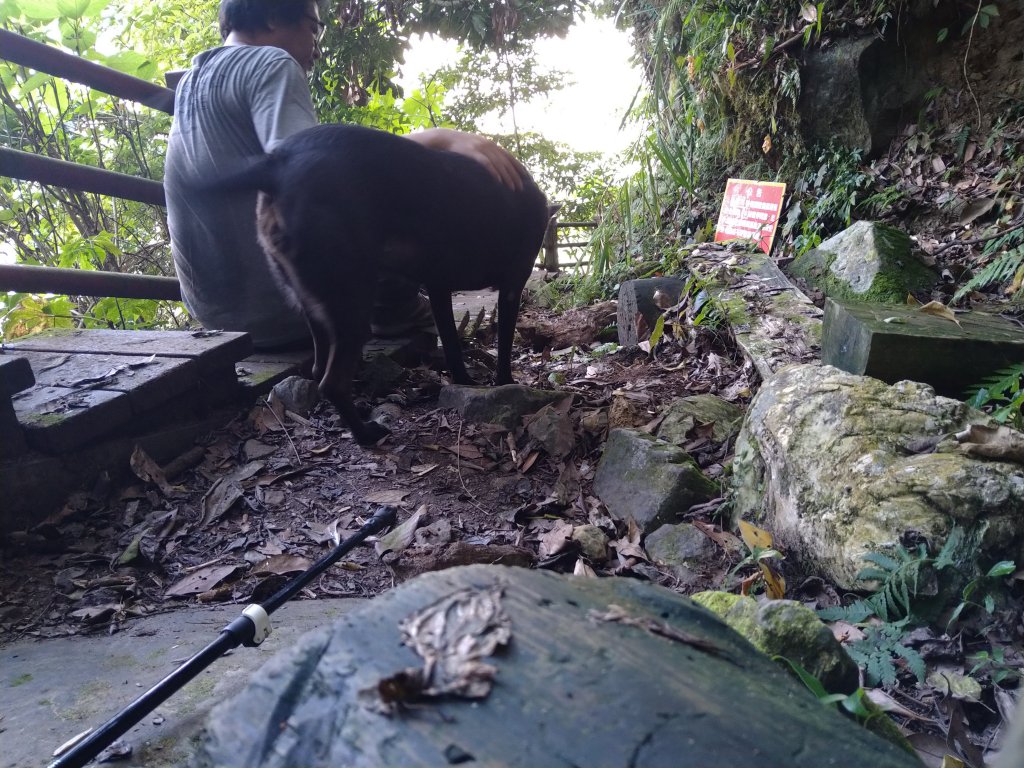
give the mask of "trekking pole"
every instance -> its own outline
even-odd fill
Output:
[[[50,763],[47,768],[81,768],[222,655],[240,645],[251,647],[261,644],[271,632],[269,615],[292,598],[304,587],[344,555],[370,536],[393,524],[396,518],[396,508],[383,505],[360,529],[263,603],[248,605],[240,615],[221,631],[219,637],[143,694],[95,731],[88,731],[70,742],[72,746]]]

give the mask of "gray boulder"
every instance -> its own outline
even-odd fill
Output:
[[[645,433],[624,429],[612,429],[595,474],[593,489],[612,517],[624,520],[632,518],[645,534],[666,523],[673,523],[692,506],[715,497],[719,490],[717,484],[705,477],[691,457],[679,448]]]
[[[301,416],[307,416],[320,399],[320,394],[316,383],[308,379],[298,376],[290,376],[275,384],[271,391],[271,398],[280,402],[285,409]]]
[[[424,575],[378,597],[341,618],[332,628],[314,632],[264,666],[240,695],[212,712],[195,765],[246,768],[344,766],[446,766],[459,763],[529,768],[580,766],[694,768],[701,766],[746,766],[813,768],[828,764],[890,768],[920,766],[914,757],[881,740],[822,704],[804,687],[709,612],[674,592],[631,579],[566,578],[549,572],[488,566],[473,566]],[[441,696],[417,695],[412,671],[424,669],[423,647],[433,638],[451,639],[453,644],[436,643],[430,682],[455,669],[453,654],[462,647],[473,649],[477,660],[467,666],[470,685]],[[484,611],[446,613],[413,643],[410,630],[427,611],[436,615],[456,598],[465,603],[473,599]]]
[[[539,390],[516,384],[493,387],[482,387],[459,385],[446,386],[439,392],[438,407],[457,410],[465,421],[482,424],[486,423],[497,424],[509,430],[517,428],[520,424],[523,416],[535,413],[546,405],[559,403],[572,396],[568,393]]]
[[[710,394],[701,394],[683,398],[672,403],[665,412],[665,416],[656,433],[660,439],[681,446],[690,439],[689,434],[697,425],[712,424],[712,438],[718,442],[724,442],[738,433],[743,415],[743,408]]]
[[[901,230],[883,224],[859,220],[850,227],[825,241],[816,248],[796,258],[788,267],[788,272],[823,292],[826,296],[842,300],[895,304],[905,304],[907,294],[929,288],[935,284],[937,275],[912,255],[910,237]]]
[[[709,563],[718,559],[719,551],[718,546],[706,535],[689,522],[672,525],[663,525],[648,535],[644,542],[644,547],[649,557],[658,564],[667,567],[683,585],[694,584]]]
[[[968,457],[951,436],[971,423],[987,423],[988,417],[958,401],[937,396],[929,386],[905,381],[889,386],[879,380],[850,374],[829,366],[800,365],[786,368],[764,383],[750,405],[737,443],[734,464],[734,513],[737,518],[757,519],[774,535],[777,545],[813,572],[833,580],[843,589],[854,588],[865,554],[874,551],[894,553],[904,535],[912,531],[939,547],[954,524],[968,531],[984,525],[983,555],[1020,561],[1024,555],[1024,473],[1017,464]]]

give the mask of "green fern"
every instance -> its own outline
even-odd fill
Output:
[[[971,291],[1010,280],[1024,265],[1024,244],[1019,244],[1007,250],[1002,252],[957,290],[953,298],[954,302],[958,301]],[[1012,235],[999,240],[1009,239]]]
[[[990,415],[998,423],[1020,423],[1024,406],[1024,361],[1001,369],[968,391],[968,404],[979,409],[992,403],[997,406]]]
[[[918,652],[902,644],[906,621],[893,623],[887,623],[868,628],[863,639],[850,644],[847,649],[850,656],[865,671],[865,683],[870,686],[878,685],[891,686],[897,682],[897,659],[904,659],[907,669],[911,671],[919,681],[923,682],[925,675],[925,662]]]

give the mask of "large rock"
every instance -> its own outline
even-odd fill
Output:
[[[446,766],[457,763],[516,767],[637,766],[676,768],[747,765],[816,768],[823,765],[863,765],[878,768],[919,766],[914,757],[877,738],[828,707],[709,612],[674,592],[635,580],[562,577],[545,571],[476,566],[422,576],[389,592],[345,616],[331,628],[313,633],[263,667],[243,693],[212,713],[196,765],[257,768],[293,766]],[[455,646],[472,646],[484,632],[472,631],[475,618],[486,633],[499,624],[507,628],[507,643],[478,661],[494,669],[494,685],[479,698],[416,698],[387,681],[403,670],[423,667],[424,660],[403,643],[402,623],[457,596],[465,603],[475,595],[488,598],[486,615],[452,612],[430,627],[427,639],[466,627]]]
[[[909,236],[901,230],[882,224],[866,221],[858,221],[850,227],[825,241],[816,248],[796,258],[787,268],[790,274],[803,279],[829,297],[850,301],[904,304],[908,293],[929,288],[937,281],[937,275],[912,256]]]
[[[460,385],[445,386],[439,393],[438,406],[457,410],[465,421],[476,423],[493,423],[510,430],[519,426],[523,416],[535,413],[545,406],[561,402],[572,395],[568,393],[539,390],[516,384],[511,384],[493,387],[484,387]]]
[[[719,548],[707,535],[690,523],[663,525],[645,537],[644,547],[649,557],[657,564],[668,568],[683,586],[688,586],[697,582],[705,568],[718,560]]]
[[[907,119],[917,113],[929,84],[920,64],[930,46],[921,45],[931,29],[922,34],[872,35],[867,37],[832,40],[827,46],[815,46],[809,49],[800,70],[801,95],[798,107],[803,132],[808,141],[835,142],[875,157],[886,150]],[[907,26],[910,31],[923,25],[919,20]],[[935,35],[932,31],[928,42],[934,43]],[[908,66],[908,61],[915,61],[919,66]]]
[[[771,657],[779,656],[798,663],[822,683],[823,687],[831,693],[853,693],[859,685],[858,668],[827,626],[819,619],[814,610],[798,602],[790,600],[767,600],[759,602],[750,597],[720,592],[703,592],[691,596],[694,601],[712,611],[761,651]]]
[[[967,457],[951,436],[969,423],[987,423],[986,416],[955,400],[936,396],[930,386],[904,381],[891,387],[876,379],[848,374],[830,366],[791,366],[767,381],[751,402],[736,448],[734,464],[734,515],[759,519],[775,535],[776,543],[812,572],[830,578],[846,590],[856,586],[856,574],[866,565],[862,556],[871,551],[894,552],[904,535],[913,531],[939,546],[954,524],[966,529],[987,524],[982,546],[986,554],[1022,561],[1024,524],[1024,473],[1019,465]]]
[[[738,433],[743,415],[742,408],[719,397],[709,394],[700,394],[682,398],[672,403],[666,410],[664,418],[656,433],[660,439],[681,446],[690,439],[689,433],[697,425],[711,425],[712,439],[718,442],[724,442]]]
[[[644,534],[663,524],[678,522],[678,516],[686,512],[690,506],[709,500],[718,494],[718,486],[703,475],[691,457],[679,448],[645,433],[624,429],[613,429],[609,434],[602,457],[595,473],[594,492],[607,508],[611,516],[623,520],[633,519]]]

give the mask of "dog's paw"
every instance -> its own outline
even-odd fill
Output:
[[[358,426],[352,428],[353,435],[361,446],[371,446],[375,445],[384,438],[390,435],[390,430],[378,423],[373,421],[363,423]]]

